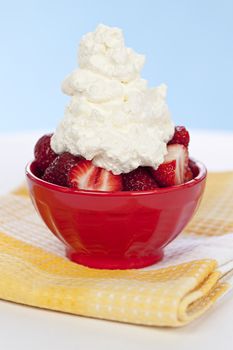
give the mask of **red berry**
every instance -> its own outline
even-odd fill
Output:
[[[184,126],[177,126],[176,125],[175,130],[173,137],[169,142],[168,145],[173,144],[181,144],[185,146],[186,147],[188,147],[190,139],[189,133]]]
[[[161,187],[166,187],[175,185],[175,176],[176,162],[175,160],[173,161],[164,163],[159,166],[157,170],[155,170],[151,169],[152,175],[153,173],[154,177]]]
[[[69,173],[74,166],[79,162],[81,158],[73,155],[67,152],[66,152],[55,158],[55,159],[48,167],[45,171],[44,176],[43,174],[42,179],[48,182],[56,184],[62,186],[68,186],[68,177]]]
[[[51,149],[50,142],[52,135],[53,134],[49,134],[42,136],[37,142],[34,148],[34,154],[38,169],[43,173],[49,165],[57,156],[57,154]]]
[[[164,162],[159,166],[157,170],[151,168],[151,172],[153,175],[156,181],[161,187],[165,187],[182,184],[185,180],[185,175],[187,170],[188,164],[188,152],[187,148],[182,145],[174,144],[167,147],[168,152],[165,157]]]
[[[121,175],[115,175],[111,172],[99,167],[96,167],[91,161],[87,160],[81,160],[77,165],[73,167],[68,176],[68,186],[77,189],[101,191],[110,191],[108,192],[121,191],[122,189],[122,179]]]
[[[142,191],[151,190],[157,188],[158,186],[156,182],[152,177],[148,170],[144,167],[138,167],[138,168],[128,173],[124,174],[122,174],[123,182],[123,187],[125,191]]]

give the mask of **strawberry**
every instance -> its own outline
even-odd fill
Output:
[[[37,142],[34,148],[34,154],[38,170],[43,173],[49,165],[57,156],[57,154],[51,149],[50,142],[52,135],[53,134],[46,134],[48,135],[43,135]]]
[[[186,147],[188,147],[190,139],[189,133],[184,126],[177,126],[176,125],[175,130],[173,137],[169,142],[168,145],[173,144],[181,144],[185,146]]]
[[[142,191],[151,190],[157,188],[158,186],[156,182],[151,175],[147,169],[148,168],[142,167],[138,167],[138,168],[128,173],[124,174],[122,174],[123,182],[123,187],[125,191]]]
[[[188,166],[186,171],[185,176],[184,182],[187,182],[193,179],[194,175],[193,177],[193,173],[190,167]]]
[[[56,184],[62,186],[66,186],[68,185],[67,178],[68,180],[68,175],[71,169],[79,162],[81,158],[73,155],[67,152],[64,153],[56,157],[55,159],[48,167],[45,171],[44,176],[43,174],[42,179],[48,182]]]
[[[187,170],[188,164],[188,152],[187,148],[183,145],[177,144],[169,145],[167,148],[168,153],[165,157],[164,162],[159,166],[157,170],[151,169],[151,171],[156,181],[161,187],[165,187],[182,184],[185,180],[185,175]]]
[[[68,176],[68,186],[77,189],[101,191],[109,191],[107,192],[122,191],[122,179],[121,175],[115,175],[111,172],[99,167],[96,167],[91,161],[87,160],[81,160],[77,165],[72,168]]]

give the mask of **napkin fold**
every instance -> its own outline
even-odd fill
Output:
[[[66,259],[63,245],[45,226],[34,210],[25,187],[18,189],[15,193],[0,197],[0,298],[18,303],[85,316],[138,324],[160,326],[182,326],[197,318],[213,305],[233,287],[233,172],[227,173],[213,173],[209,175],[205,194],[201,207],[189,225],[182,234],[165,249],[165,256],[163,261],[148,268],[139,270],[102,270],[92,269],[75,264]]]

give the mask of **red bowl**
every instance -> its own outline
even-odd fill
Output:
[[[149,191],[137,192],[117,192],[113,193],[70,189],[49,183],[44,181],[37,176],[35,161],[27,165],[26,175],[33,204],[49,229],[66,245],[68,258],[73,261],[93,268],[119,269],[140,268],[153,264],[163,258],[163,248],[177,236],[188,223],[198,206],[204,190],[207,172],[205,166],[199,162],[192,161],[191,166],[195,175],[194,179],[184,184],[167,188],[161,188]]]

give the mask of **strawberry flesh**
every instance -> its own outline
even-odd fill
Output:
[[[123,187],[124,191],[141,191],[152,190],[158,187],[158,186],[155,180],[151,175],[147,169],[148,168],[142,167],[138,167],[138,168],[128,173],[124,174],[122,174],[123,182]]]
[[[68,186],[68,177],[69,173],[74,166],[77,165],[81,158],[73,155],[67,152],[66,152],[55,158],[55,159],[48,167],[45,171],[44,176],[43,174],[42,179],[48,182],[56,184],[62,186]]]
[[[96,167],[91,161],[87,160],[82,160],[74,167],[73,167],[68,176],[68,186],[76,189],[85,190],[104,191],[113,192],[122,190],[122,179],[121,175],[115,175],[111,172],[99,167]]]
[[[190,139],[189,133],[185,127],[183,126],[177,126],[176,125],[175,130],[173,137],[169,142],[168,145],[173,144],[181,144],[185,146],[186,147],[188,147]]]
[[[151,168],[151,172],[159,186],[164,187],[172,186],[177,185],[184,183],[185,179],[185,175],[188,167],[188,152],[187,148],[183,145],[179,144],[175,144],[173,145],[169,145],[167,148],[168,153],[165,157],[164,162],[155,170]]]
[[[34,154],[36,162],[37,167],[40,172],[40,173],[44,173],[46,169],[53,161],[58,155],[52,150],[50,143],[52,135],[53,134],[46,134],[41,137],[37,142],[34,148]]]

